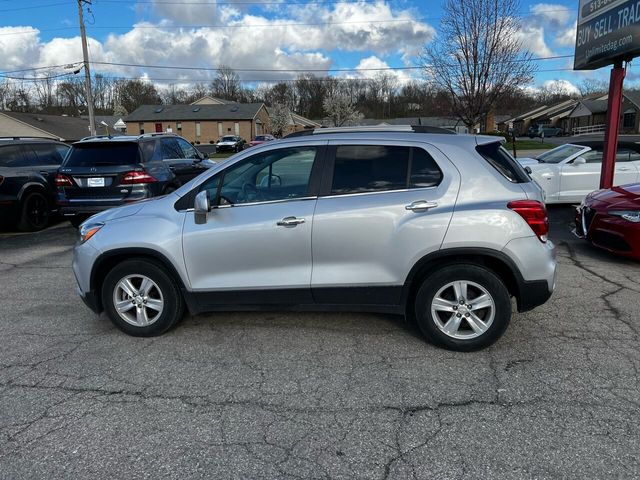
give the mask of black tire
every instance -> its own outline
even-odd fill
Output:
[[[458,351],[473,351],[488,347],[499,339],[505,331],[511,319],[511,302],[509,292],[501,279],[492,271],[484,267],[471,264],[454,264],[440,269],[425,278],[416,296],[415,303],[415,313],[417,324],[421,331],[429,342],[447,349]],[[494,316],[487,330],[473,338],[455,338],[443,332],[438,325],[438,321],[442,324],[446,323],[448,313],[444,312],[440,313],[436,312],[439,318],[435,319],[432,312],[432,302],[440,290],[451,282],[464,281],[480,286],[490,295],[494,306]],[[465,319],[465,315],[473,313],[489,322],[489,316],[490,308],[468,312],[465,304],[452,306],[456,310],[451,312],[451,320],[454,314],[459,317],[460,327],[456,334],[470,336],[474,334],[470,323]],[[473,301],[481,291],[470,285],[469,298],[465,299],[472,306]],[[441,295],[453,294],[453,286],[451,289],[443,291]],[[456,298],[448,298],[453,303],[457,302]]]
[[[20,216],[17,226],[20,231],[38,231],[46,228],[49,224],[51,214],[49,202],[45,195],[38,191],[33,191],[26,194],[21,203]]]
[[[139,259],[124,261],[112,269],[105,278],[102,289],[102,303],[110,319],[119,329],[132,336],[147,337],[161,335],[171,328],[182,318],[184,310],[184,303],[181,292],[176,282],[171,275],[166,272],[164,268],[152,261]],[[157,290],[153,290],[158,298],[157,291],[161,292],[161,297],[163,301],[163,307],[161,312],[153,322],[145,326],[136,326],[124,320],[116,310],[114,303],[114,293],[119,282],[129,275],[143,275],[155,283]],[[138,312],[137,307],[132,307],[133,311]]]

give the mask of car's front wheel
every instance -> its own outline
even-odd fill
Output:
[[[173,326],[181,319],[184,309],[184,304],[180,290],[174,279],[162,268],[154,262],[141,259],[125,261],[119,264],[110,271],[105,278],[102,290],[102,302],[109,317],[116,326],[130,335],[147,337],[159,335],[165,332]]]
[[[471,351],[484,348],[492,344],[500,338],[508,326],[511,316],[511,304],[509,292],[501,279],[490,270],[481,266],[469,264],[456,264],[436,271],[424,280],[417,294],[415,304],[416,319],[420,329],[428,341],[448,349],[460,351]]]

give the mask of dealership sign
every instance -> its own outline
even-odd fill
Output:
[[[616,59],[623,59],[628,60],[640,54],[640,0],[580,0],[580,6],[578,18],[574,66],[574,70],[593,70],[612,63]]]

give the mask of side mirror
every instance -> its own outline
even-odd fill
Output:
[[[577,157],[577,158],[572,161],[574,162],[572,162],[574,166],[582,165],[587,163],[585,158],[583,157]]]
[[[200,159],[207,159],[209,158],[209,154],[205,152],[202,153],[202,158]]]
[[[525,166],[524,169],[525,170],[527,174],[531,175],[532,174],[532,170],[529,166]]]
[[[209,192],[205,190],[198,193],[195,198],[194,205],[194,215],[196,224],[205,224],[207,220],[207,215],[211,210],[211,203],[209,197]]]

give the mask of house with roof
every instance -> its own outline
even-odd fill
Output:
[[[127,133],[133,135],[157,132],[170,132],[177,133],[195,144],[206,143],[215,143],[221,137],[225,135],[237,135],[249,141],[258,135],[270,132],[270,123],[268,111],[263,103],[207,103],[200,102],[189,105],[143,105],[124,118],[127,128]]]
[[[576,133],[603,132],[605,127],[608,105],[608,94],[598,96],[579,100],[568,116],[569,121],[567,130]],[[640,132],[640,91],[627,91],[623,93],[621,109],[620,126],[620,133],[627,134],[635,134]]]
[[[86,118],[61,115],[55,115],[36,113],[29,113],[6,111],[0,111],[0,137],[42,137],[55,139],[70,143],[81,139],[89,135],[89,122]]]

